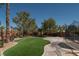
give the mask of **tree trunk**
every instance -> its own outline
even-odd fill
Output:
[[[9,28],[9,20],[10,12],[9,3],[6,3],[6,42],[9,42],[10,41],[10,37]]]
[[[5,29],[1,28],[1,40],[4,40],[3,34],[4,36],[4,30]]]
[[[3,47],[3,42],[4,44],[3,40],[4,42],[4,30],[1,26],[1,36],[0,43],[0,47]]]

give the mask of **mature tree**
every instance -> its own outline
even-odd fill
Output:
[[[48,18],[50,19],[44,20],[44,22],[42,24],[42,28],[44,32],[51,33],[57,32],[56,31],[56,23],[54,19],[52,18]]]
[[[3,29],[4,29],[1,25],[1,20],[0,22],[0,39],[1,37],[0,42],[0,47],[3,47]],[[0,8],[2,8],[3,3],[0,3]]]
[[[2,31],[1,20],[0,22],[0,36],[2,36],[1,31]],[[1,9],[4,4],[2,3],[0,3],[0,7]]]
[[[31,18],[29,13],[24,11],[20,11],[22,12],[18,12],[16,16],[13,18],[13,22],[17,25],[18,29],[20,28],[20,32],[21,30],[23,37],[24,35],[24,34],[28,32],[29,30],[29,32],[35,30],[36,26],[35,20]]]
[[[69,25],[67,31],[70,32],[74,32],[76,28],[74,25]]]
[[[6,42],[9,42],[10,40],[9,29],[9,25],[10,21],[9,23],[10,18],[9,20],[10,14],[10,12],[9,3],[6,3]],[[1,8],[3,4],[4,6],[4,3],[1,3],[0,6]]]
[[[73,21],[72,25],[74,25],[76,27],[75,30],[76,33],[79,33],[79,21]]]
[[[36,23],[34,19],[30,19],[32,20],[29,20],[28,28],[27,28],[29,32],[34,32],[35,31],[37,27]]]
[[[13,22],[17,25],[18,29],[19,27],[22,35],[23,35],[24,31],[27,26],[25,28],[25,24],[28,24],[29,15],[30,14],[24,11],[20,11],[22,12],[18,12],[16,16],[13,18]]]
[[[67,31],[72,32],[78,32],[79,31],[78,27],[79,29],[79,22],[77,21],[73,21],[72,24],[69,25]]]
[[[2,26],[0,26],[0,38],[1,36],[0,43],[0,47],[3,47],[4,41],[4,27]]]
[[[4,40],[4,26],[2,26],[0,27],[1,31],[1,40]]]
[[[10,40],[10,36],[9,29],[10,23],[9,25],[10,21],[10,17],[9,19],[10,15],[10,10],[9,5],[11,4],[7,3],[6,4],[6,42],[9,42]]]

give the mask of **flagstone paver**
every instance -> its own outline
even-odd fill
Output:
[[[64,41],[66,40],[62,37],[47,37],[43,39],[51,41],[50,42],[50,44],[49,44],[44,47],[44,51],[43,56],[76,56],[77,55],[74,51],[73,49],[73,51],[70,49],[63,48],[58,45],[58,44],[62,42],[66,44],[68,43]],[[77,52],[79,52],[78,49]],[[74,46],[76,46],[75,44]],[[73,43],[72,42],[72,44],[73,44]],[[78,44],[78,46],[79,46],[79,45]],[[75,49],[75,51],[76,51],[76,50]]]

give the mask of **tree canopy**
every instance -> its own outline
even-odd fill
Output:
[[[42,29],[45,31],[51,31],[55,32],[56,28],[56,21],[52,18],[48,18],[50,19],[44,20],[44,22],[42,24]]]
[[[20,13],[19,11],[13,19],[13,21],[17,26],[20,30],[20,31],[24,33],[25,32],[30,32],[35,30],[37,26],[35,20],[36,19],[31,18],[30,14],[28,12],[22,11]]]

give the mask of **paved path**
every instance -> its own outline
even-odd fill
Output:
[[[51,41],[50,42],[50,44],[49,44],[44,47],[44,51],[43,56],[76,56],[74,55],[76,54],[72,53],[72,50],[63,48],[58,45],[58,44],[63,42],[64,44],[65,42],[64,38],[60,37],[47,37],[43,39]]]
[[[15,38],[13,42],[5,43],[3,47],[1,48],[0,49],[0,55],[3,56],[3,52],[12,47],[16,45],[17,44],[17,40],[18,41],[22,38]]]
[[[51,41],[49,42],[51,43],[45,46],[43,56],[57,56],[58,54],[58,56],[62,55],[59,48],[57,44],[60,42],[63,42],[63,39],[61,39],[58,37],[47,37],[43,39]]]
[[[79,50],[79,44],[69,40],[66,40],[67,45],[68,45],[77,50]]]
[[[8,42],[10,43],[6,43],[5,42],[4,47],[0,48],[0,55],[3,56],[3,52],[17,44],[16,42]]]
[[[75,55],[79,56],[79,44],[69,40],[66,40],[67,45],[68,45],[74,49],[73,51],[75,54]]]

